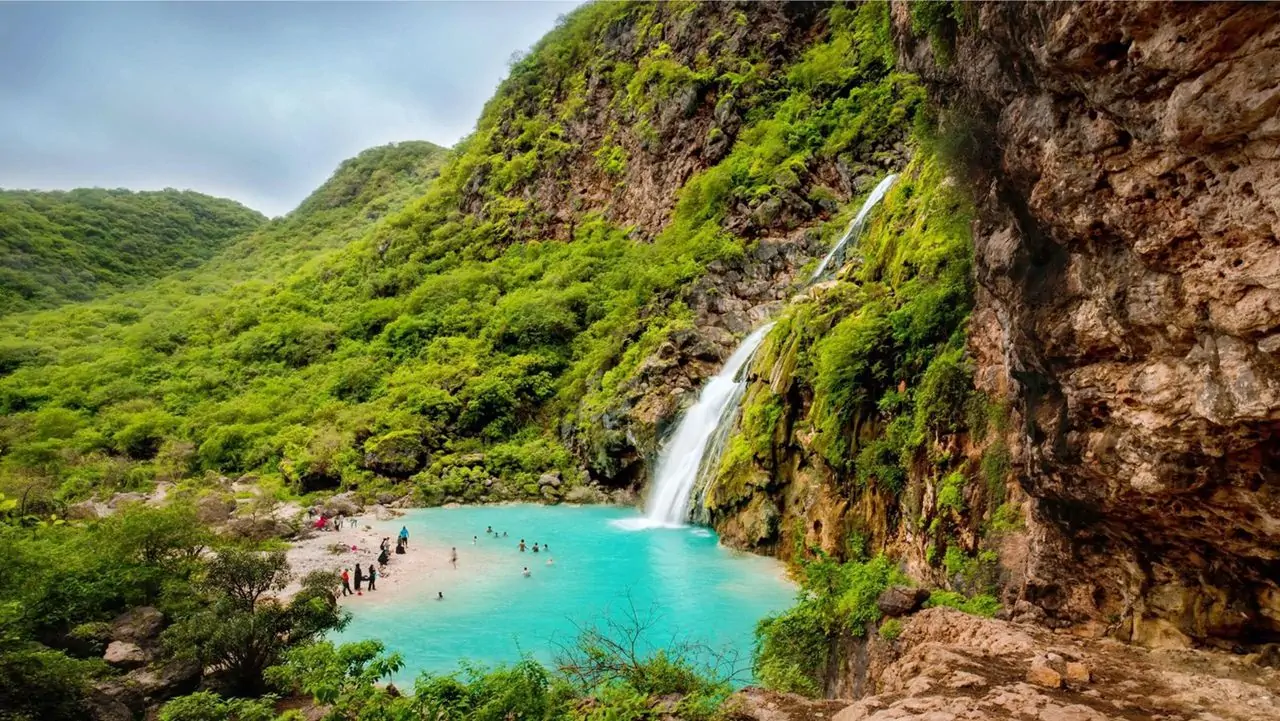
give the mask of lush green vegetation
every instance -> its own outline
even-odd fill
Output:
[[[293,213],[242,237],[202,264],[104,300],[0,318],[0,491],[11,500],[0,511],[0,678],[0,719],[77,718],[88,682],[112,674],[100,661],[104,624],[125,608],[150,603],[167,613],[166,655],[216,669],[216,689],[169,701],[161,719],[282,719],[268,693],[307,696],[331,708],[333,719],[584,719],[713,718],[723,714],[730,676],[695,664],[679,648],[639,653],[633,637],[615,627],[588,632],[551,670],[532,662],[421,678],[411,691],[379,687],[402,662],[372,641],[337,648],[318,639],[345,621],[332,602],[332,578],[312,576],[288,603],[273,600],[289,573],[280,554],[215,538],[195,523],[190,502],[223,475],[250,475],[270,497],[351,487],[370,497],[394,487],[425,503],[561,497],[626,435],[603,420],[619,409],[644,362],[670,334],[694,324],[685,292],[713,263],[746,259],[760,230],[790,230],[798,218],[780,210],[790,202],[813,220],[836,196],[822,183],[847,161],[887,151],[921,115],[923,92],[914,78],[894,71],[887,4],[832,5],[802,45],[749,32],[746,15],[716,4],[596,3],[577,10],[515,65],[470,136],[449,154],[424,142],[376,148],[349,161]],[[996,433],[977,465],[942,451],[944,438],[1000,426],[1001,409],[973,392],[964,334],[972,299],[968,204],[947,179],[926,131],[916,131],[913,159],[858,246],[862,262],[833,286],[787,308],[758,359],[776,378],[753,387],[708,502],[732,504],[745,498],[784,431],[805,433],[847,496],[878,492],[929,536],[930,559],[957,592],[936,593],[930,603],[990,614],[993,558],[961,552],[954,531],[985,497],[992,529],[1011,529],[1017,517],[997,494],[1010,470],[1010,452]],[[887,584],[906,582],[892,558],[863,558],[864,539],[851,537],[845,563],[806,549],[798,561],[804,588],[795,608],[761,623],[755,675],[773,688],[819,693],[834,640],[849,636],[898,637],[901,624],[881,621],[875,600]],[[570,196],[574,172],[598,172],[610,193],[662,142],[663,125],[702,97],[741,115],[737,129],[711,128],[706,140],[732,143],[677,190],[672,214],[653,238],[618,224],[609,207]],[[62,505],[93,495],[147,488],[173,481],[176,503],[79,525],[57,520]],[[706,16],[721,24],[698,52],[677,52],[670,28]],[[570,129],[588,120],[600,123],[599,147],[575,147]],[[909,493],[914,478],[936,489],[932,521]],[[561,474],[559,486],[538,482],[549,470]]]
[[[270,599],[289,576],[281,553],[265,553],[214,537],[197,520],[193,507],[179,500],[163,508],[133,507],[109,518],[85,524],[17,516],[14,503],[4,503],[0,513],[0,676],[0,719],[81,719],[90,683],[114,675],[100,659],[111,632],[110,620],[135,606],[155,606],[174,623],[164,632],[165,658],[198,657],[228,689],[257,691],[263,668],[277,662],[287,651],[345,623],[334,593],[336,579],[329,573],[304,578],[303,590],[286,604]]]
[[[583,7],[517,63],[478,123],[428,188],[424,172],[439,156],[415,145],[381,149],[351,161],[294,213],[243,240],[200,269],[103,302],[8,319],[0,332],[0,490],[51,506],[99,492],[145,489],[157,479],[199,484],[204,474],[251,474],[293,493],[348,486],[372,495],[393,486],[412,489],[422,502],[557,496],[579,479],[584,458],[613,442],[599,418],[617,405],[644,358],[672,331],[692,323],[680,293],[714,261],[741,257],[753,241],[725,231],[730,212],[811,187],[815,169],[843,154],[867,152],[900,130],[923,95],[911,77],[893,73],[886,5],[834,6],[827,13],[826,31],[786,68],[771,67],[758,39],[743,30],[741,51],[679,57],[664,39],[663,21],[722,11],[718,6],[605,3]],[[528,194],[563,182],[568,148],[561,123],[584,112],[580,90],[591,79],[609,83],[608,113],[620,120],[611,140],[587,155],[610,179],[625,172],[633,128],[643,128],[689,88],[733,98],[747,119],[725,159],[696,175],[681,189],[671,221],[652,243],[639,242],[596,209],[581,208],[568,239],[554,239]],[[636,47],[614,48],[605,29],[621,24],[635,29]],[[567,484],[549,492],[536,481],[546,471],[559,471]]]
[[[82,189],[66,192],[0,191],[0,315],[31,309],[45,308],[105,295],[184,268],[194,268],[240,236],[266,222],[262,215],[235,202],[188,191],[133,192],[124,190]]]

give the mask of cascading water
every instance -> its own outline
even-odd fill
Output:
[[[738,403],[746,386],[742,371],[773,324],[768,323],[749,334],[728,359],[719,373],[704,385],[694,406],[687,411],[660,455],[644,518],[624,524],[631,528],[681,526],[688,520],[689,498],[705,466],[714,463],[719,459],[707,457],[707,451],[719,427],[733,422]]]
[[[817,281],[823,274],[836,256],[842,251],[850,240],[855,238],[860,234],[865,222],[871,211],[887,193],[898,176],[894,174],[889,174],[877,184],[867,198],[857,214],[841,237],[824,258],[810,278],[810,283]]]
[[[701,479],[718,464],[720,452],[736,418],[738,406],[747,384],[742,372],[774,323],[770,321],[747,336],[726,362],[721,371],[704,386],[695,405],[682,417],[674,433],[661,452],[652,484],[644,518],[615,520],[618,526],[633,529],[682,526],[688,521],[690,500]],[[809,285],[818,280],[848,243],[859,235],[871,211],[887,193],[898,175],[890,174],[876,185],[845,232],[822,261],[809,280]]]

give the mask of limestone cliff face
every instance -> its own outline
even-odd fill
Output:
[[[895,4],[895,24],[901,59],[924,79],[951,132],[965,138],[978,214],[974,235],[977,292],[971,339],[979,387],[1014,400],[1017,481],[1032,500],[1030,545],[1021,596],[1060,622],[1094,621],[1099,629],[1149,644],[1224,639],[1255,643],[1280,639],[1280,240],[1280,8],[1267,4],[990,4],[965,7],[959,22],[943,21],[926,41],[912,31],[909,7]]]

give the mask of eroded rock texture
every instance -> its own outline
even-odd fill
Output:
[[[879,663],[867,668],[868,695],[833,716],[836,721],[878,721],[892,719],[929,719],[933,721],[964,719],[1042,719],[1046,721],[1105,721],[1125,719],[1233,719],[1255,721],[1273,718],[1280,699],[1276,691],[1280,679],[1274,669],[1259,667],[1237,657],[1186,650],[1150,650],[1109,641],[1085,640],[1028,626],[970,616],[953,610],[938,608],[920,612],[905,625],[902,635],[892,643],[877,639]]]
[[[1058,622],[1096,622],[1098,629],[1154,645],[1223,639],[1254,643],[1280,638],[1280,227],[1280,7],[1272,4],[1047,4],[993,3],[966,6],[963,21],[935,27],[932,42],[912,33],[909,8],[899,3],[894,9],[901,59],[925,79],[949,137],[972,167],[980,217],[974,236],[978,293],[972,341],[981,387],[1015,398],[1022,422],[1017,450],[1021,485],[1033,500],[1032,540],[1022,595]]]

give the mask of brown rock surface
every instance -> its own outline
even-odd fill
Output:
[[[898,655],[888,663],[868,670],[867,686],[876,691],[835,714],[837,721],[904,719],[947,721],[955,719],[1133,720],[1150,718],[1271,720],[1280,706],[1280,673],[1254,665],[1238,657],[1195,651],[1153,651],[1112,641],[1082,639],[1031,626],[971,616],[949,609],[935,608],[910,616],[897,643]],[[1053,665],[1084,666],[1097,670],[1093,685],[1062,687],[1062,677]]]
[[[1014,592],[1041,609],[1051,623],[1077,623],[1153,646],[1184,646],[1196,641],[1260,642],[1280,637],[1280,233],[1280,8],[1268,3],[1134,3],[987,3],[966,5],[964,22],[936,32],[952,61],[940,64],[925,37],[912,35],[906,3],[894,4],[900,58],[923,77],[942,111],[943,128],[973,140],[968,157],[980,215],[974,231],[978,293],[971,344],[980,387],[1013,398],[1020,422],[1010,440],[1021,486],[1033,501],[1024,582]]]

